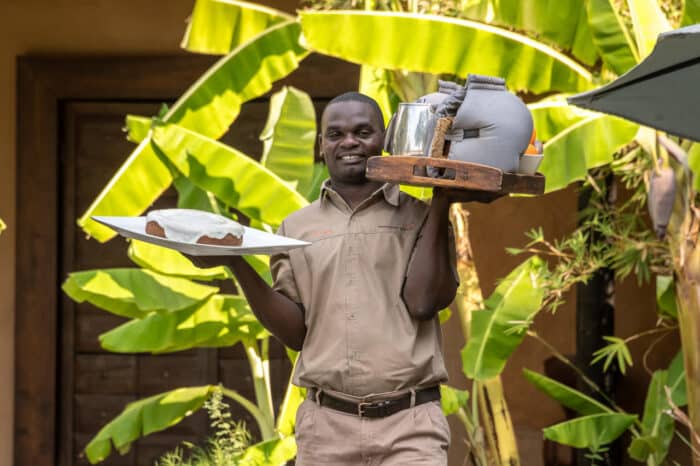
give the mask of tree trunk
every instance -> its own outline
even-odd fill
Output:
[[[484,448],[483,439],[487,439],[489,464],[481,464],[477,466],[520,466],[515,432],[504,395],[501,378],[499,376],[484,382],[473,382],[472,397],[478,396],[483,432],[480,445],[475,445],[475,437],[469,442],[476,448]],[[460,283],[455,302],[465,339],[468,339],[472,312],[483,307],[483,298],[469,240],[468,218],[469,213],[462,204],[454,204],[451,208],[450,214],[455,236],[457,256],[457,267]],[[484,455],[473,454],[474,458],[483,458]]]

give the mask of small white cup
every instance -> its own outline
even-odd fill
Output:
[[[524,154],[520,157],[518,173],[530,175],[534,175],[543,159],[543,154]]]

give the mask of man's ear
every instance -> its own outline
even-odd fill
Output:
[[[325,157],[325,155],[322,149],[322,135],[320,132],[318,135],[318,139],[317,141],[319,149],[319,154],[321,158],[321,162],[324,164],[326,164]]]

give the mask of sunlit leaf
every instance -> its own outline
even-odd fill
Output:
[[[266,30],[221,59],[194,83],[163,117],[163,121],[177,124],[214,138],[220,137],[237,117],[242,103],[263,94],[269,90],[273,82],[289,74],[308,53],[299,44],[300,26],[294,22],[285,22]],[[90,219],[94,215],[108,216],[112,215],[129,216],[140,215],[165,191],[172,181],[172,177],[167,167],[161,162],[153,151],[149,139],[143,139],[79,220],[78,225],[100,241],[107,241],[116,235],[114,231]],[[130,139],[137,141],[146,134],[144,119],[132,118],[127,120]]]
[[[686,26],[695,24],[700,23],[700,0],[684,0],[683,5],[683,14],[681,20],[681,26]]]
[[[585,68],[554,49],[523,35],[478,22],[438,16],[400,13],[355,11],[301,11],[300,15],[306,43],[312,50],[354,62],[379,68],[451,74],[464,77],[470,72],[503,77],[511,89],[528,89],[535,93],[554,90],[567,91],[583,90],[590,87],[591,75]]]
[[[639,53],[622,19],[618,13],[614,0],[588,0],[587,9],[590,27],[592,32],[593,43],[598,50],[606,66],[616,74],[621,75],[634,66],[639,62]]]
[[[103,269],[83,271],[71,273],[61,288],[76,302],[88,302],[100,308],[120,316],[139,318],[155,311],[176,311],[190,307],[204,301],[217,292],[218,288],[199,284],[182,278],[170,277],[142,269]]]
[[[399,102],[399,98],[393,91],[391,87],[391,71],[379,68],[363,65],[360,71],[359,92],[373,98],[378,104],[383,114],[385,126],[387,125],[391,117],[395,111]]]
[[[441,406],[444,414],[447,416],[451,415],[457,412],[461,407],[465,406],[469,398],[469,391],[457,389],[444,384],[440,384],[441,400]]]
[[[270,98],[270,110],[266,124],[260,136],[263,143],[263,155],[260,163],[285,181],[295,182],[299,192],[304,195],[310,191],[313,178],[314,150],[316,139],[316,117],[313,103],[308,94],[293,87],[285,87]]]
[[[580,121],[564,130],[545,144],[544,158],[539,170],[546,178],[545,191],[549,192],[566,187],[571,182],[584,179],[589,169],[611,163],[615,152],[633,140],[637,132],[638,125],[615,117],[599,114]]]
[[[313,164],[313,175],[308,194],[305,196],[310,203],[317,199],[320,195],[320,190],[322,185],[325,180],[329,178],[329,174],[327,166],[322,162],[318,162]]]
[[[530,321],[539,310],[542,302],[544,292],[540,282],[539,275],[545,264],[539,257],[533,256],[514,269],[497,287],[493,294],[484,302],[486,309],[474,312],[472,316],[471,332],[466,346],[462,351],[463,370],[468,377],[477,380],[485,380],[499,375],[503,369],[508,358],[521,342],[525,334],[510,331],[515,322]]]
[[[0,232],[1,232],[6,229],[6,225],[2,219],[0,219]]]
[[[593,113],[568,104],[564,96],[556,96],[527,105],[532,115],[534,126],[538,140],[545,142],[551,139],[559,133],[576,123],[584,119],[593,115]]]
[[[270,27],[284,21],[293,20],[293,16],[278,10],[254,3],[235,0],[196,0],[181,46],[189,51],[194,52],[213,54],[226,54]]]
[[[553,44],[564,50],[571,51],[572,55],[591,67],[599,56],[594,48],[590,47],[591,37],[584,0],[571,0],[564,2],[553,2],[549,0],[494,0],[492,4],[492,17],[488,17],[490,24],[508,27],[536,34],[540,40]],[[477,20],[482,19],[470,17]]]
[[[241,296],[216,295],[198,307],[164,313],[152,313],[140,319],[134,319],[99,336],[103,348],[109,351],[121,353],[137,353],[141,352],[162,353],[179,351],[199,347],[216,347],[231,346],[242,340],[252,341],[267,334],[251,312],[246,300]]]
[[[640,59],[643,59],[650,54],[653,49],[660,34],[671,30],[672,28],[660,6],[658,0],[627,0],[631,17],[636,41],[639,51]]]
[[[452,312],[449,307],[438,312],[439,320],[440,324],[443,324],[449,320],[452,315]]]
[[[300,27],[297,22],[284,22],[265,30],[223,57],[195,82],[178,100],[163,118],[165,122],[177,124],[206,136],[217,139],[226,132],[239,113],[242,104],[269,91],[273,83],[295,70],[308,53],[299,43]]]
[[[700,192],[700,143],[694,143],[688,152],[688,163],[691,170],[693,174],[693,188],[696,192]]]
[[[306,394],[306,389],[295,385],[291,382],[291,375],[290,380],[287,386],[287,389],[277,417],[276,426],[277,431],[284,436],[288,436],[293,435],[295,428],[295,420],[297,410],[305,398]],[[296,357],[292,361],[293,366],[296,361]]]
[[[524,376],[539,389],[563,405],[573,410],[582,415],[588,415],[612,412],[610,408],[582,393],[572,388],[558,382],[550,378],[532,371],[524,369]]]
[[[252,219],[276,226],[289,214],[307,205],[307,201],[297,192],[290,188],[277,176],[246,155],[230,147],[196,133],[175,125],[163,125],[153,129],[153,142],[181,173],[202,189],[212,193],[224,202]]]
[[[201,269],[192,264],[192,262],[180,253],[175,250],[136,240],[132,240],[128,250],[128,256],[134,263],[142,267],[164,275],[207,281],[229,279],[233,276],[229,269],[222,266],[206,269]]]
[[[171,184],[172,176],[167,166],[160,160],[153,150],[148,137],[138,145],[77,222],[84,231],[100,242],[104,242],[112,238],[116,235],[115,231],[91,219],[90,216],[134,216],[139,215],[147,209]]]
[[[626,431],[636,420],[637,416],[617,413],[605,413],[582,417],[548,427],[543,430],[545,438],[563,444],[578,448],[587,448],[595,450],[612,442]]]
[[[130,447],[132,442],[143,436],[163,430],[178,423],[185,417],[202,407],[214,387],[210,385],[199,387],[180,388],[131,403],[114,419],[101,429],[85,448],[85,452],[89,461],[94,464],[105,459],[111,452],[113,447],[121,453],[125,453]]]
[[[297,452],[296,443],[293,436],[288,436],[281,439],[273,439],[256,444],[248,448],[236,464],[240,466],[263,466],[284,465],[288,461],[295,457]]]

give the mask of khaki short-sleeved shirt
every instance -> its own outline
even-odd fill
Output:
[[[426,204],[399,191],[398,186],[387,184],[373,194],[353,211],[326,180],[318,200],[289,216],[280,227],[279,234],[311,242],[310,246],[274,256],[270,259],[275,289],[304,307],[307,332],[299,359],[296,364],[293,381],[297,386],[318,387],[358,397],[400,391],[413,387],[434,385],[447,380],[441,348],[441,331],[438,318],[427,321],[417,321],[411,317],[401,296],[406,271],[420,229],[429,210]]]

